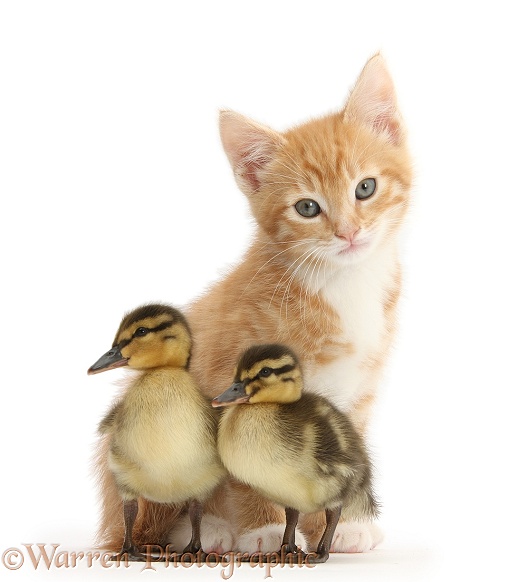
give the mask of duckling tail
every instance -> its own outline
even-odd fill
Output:
[[[348,503],[346,503],[342,514],[345,520],[373,520],[378,518],[380,513],[380,505],[371,489],[369,488],[362,488],[352,494],[349,498]]]

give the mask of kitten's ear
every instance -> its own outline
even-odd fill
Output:
[[[262,172],[281,146],[285,143],[285,139],[282,135],[235,112],[223,109],[220,113],[220,134],[224,149],[234,172],[237,183],[243,192],[249,195],[259,190],[262,178]]]
[[[404,137],[404,129],[401,117],[398,109],[394,85],[386,66],[385,59],[378,53],[367,62],[359,77],[344,109],[344,117],[345,121],[357,120],[371,127],[375,133],[384,134],[393,144],[399,144]]]

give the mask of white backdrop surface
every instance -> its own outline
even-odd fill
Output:
[[[525,423],[526,282],[525,73],[526,42],[519,2],[451,2],[264,2],[30,2],[0,1],[0,237],[2,396],[0,434],[3,451],[0,508],[0,552],[29,543],[60,543],[63,550],[88,550],[92,545],[98,510],[95,485],[89,469],[97,424],[113,397],[118,371],[88,379],[85,369],[109,347],[122,313],[144,301],[161,300],[183,306],[240,257],[253,232],[246,202],[236,188],[217,134],[217,110],[227,106],[279,129],[340,107],[366,60],[380,49],[388,60],[409,130],[416,168],[414,203],[403,241],[405,279],[399,333],[379,399],[371,435],[386,541],[375,552],[359,556],[336,556],[314,570],[274,571],[274,578],[386,580],[523,579],[526,534]],[[11,571],[0,563],[0,578],[32,579],[37,576],[26,553],[24,566]],[[220,579],[220,571],[203,569],[177,572],[184,579]],[[69,568],[69,576],[99,578],[101,566]],[[128,571],[109,569],[103,574],[111,579],[140,572],[136,566]],[[264,579],[264,571],[244,569],[247,579]],[[66,569],[52,566],[49,578],[58,579]],[[159,568],[159,577],[177,575]]]

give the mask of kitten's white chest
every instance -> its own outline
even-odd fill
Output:
[[[341,270],[319,291],[339,317],[341,333],[337,339],[341,342],[352,344],[353,355],[344,355],[328,364],[316,366],[311,372],[306,383],[307,388],[330,399],[336,406],[345,411],[350,411],[354,402],[371,389],[371,369],[367,364],[369,358],[377,356],[382,347],[387,329],[387,325],[384,307],[387,292],[392,283],[396,265],[395,252],[386,250],[375,255],[362,264]]]

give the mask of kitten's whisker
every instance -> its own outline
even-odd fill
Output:
[[[369,160],[376,156],[377,155],[375,151],[370,155],[368,157],[364,158],[363,157],[370,149],[374,144],[373,142],[369,142],[362,150],[361,152],[357,154],[357,157],[352,159],[356,159],[358,165],[359,165],[363,168]]]
[[[308,242],[321,243],[325,242],[321,239],[297,239],[293,240],[289,240],[273,242],[270,241],[262,244],[262,248],[269,245],[283,245],[290,244],[298,242]]]
[[[313,263],[311,263],[305,271],[304,275],[300,283],[299,309],[300,315],[305,327],[306,323],[306,317],[305,319],[306,311],[306,306],[308,302],[307,290],[307,286],[305,284],[305,280],[307,275],[310,271],[312,269]],[[320,252],[318,248],[317,253]],[[302,307],[302,302],[303,304],[303,310]]]
[[[317,288],[320,288],[319,274],[322,264],[324,264],[324,268],[326,271],[327,263],[325,249],[321,249],[320,255],[315,263],[314,269],[312,274],[317,271],[315,279]],[[326,309],[326,302],[324,298],[320,296],[320,292],[318,295],[321,310],[324,317],[322,320],[325,325],[324,333],[325,332],[329,331],[329,325],[331,322],[331,318]],[[311,316],[315,318],[315,316],[311,310]],[[309,283],[311,285],[311,277]]]
[[[294,168],[284,162],[282,159],[281,164],[288,169],[299,178],[305,181],[309,182],[309,178],[305,171],[300,167],[297,160],[293,158],[289,152],[284,152],[288,160],[289,160],[294,164]]]
[[[276,188],[267,194],[263,200],[261,202],[262,205],[266,204],[269,199],[276,194],[280,192],[284,188]],[[273,206],[273,208],[276,206],[277,202],[275,199]]]
[[[269,303],[269,307],[270,307],[277,291],[282,281],[287,274],[290,269],[294,268],[294,265],[306,255],[310,252],[310,248],[308,250],[301,254],[285,271],[275,287],[274,291]],[[288,280],[287,278],[286,281]]]
[[[308,244],[303,241],[299,242],[275,254],[266,261],[255,273],[245,288],[241,295],[242,297],[255,278],[262,269],[268,264],[273,261],[279,256],[291,249],[302,245],[303,244]]]
[[[291,185],[292,181],[292,177],[289,175],[276,172],[269,172],[265,177],[266,183],[269,183],[268,178],[272,180],[273,177],[281,177],[286,179],[288,184]],[[300,178],[305,179],[305,175],[304,177],[293,169],[293,168],[282,162],[280,163],[287,169],[291,171],[296,178]]]
[[[275,289],[271,298],[272,302],[279,287],[286,287],[296,271],[298,267],[294,266],[300,261],[299,265],[301,265],[305,256],[313,252],[309,249],[303,253],[293,262],[283,274],[278,283],[275,287]],[[288,273],[292,268],[290,276]],[[283,297],[281,305],[282,307],[283,301]],[[284,281],[283,285],[280,284]],[[281,314],[281,308],[280,311]]]
[[[280,315],[281,315],[284,299],[286,299],[286,304],[285,317],[286,323],[288,316],[288,303],[289,291],[296,274],[304,264],[313,254],[318,252],[318,249],[314,249],[309,253],[295,269],[292,273],[288,280],[288,283],[285,290],[283,295],[280,307]]]
[[[310,256],[306,257],[306,260],[310,259],[314,253],[314,258],[311,260],[304,273],[304,277],[300,283],[299,312],[302,313],[302,298],[304,295],[304,315],[305,313],[305,307],[307,304],[311,305],[311,303],[308,299],[308,294],[309,296],[313,295],[310,289],[306,286],[304,282],[306,277],[308,273],[312,272],[321,253],[321,249],[317,248]],[[305,325],[305,318],[304,323]]]
[[[376,157],[376,153],[375,151],[370,155],[365,158],[361,159],[360,160],[360,164],[362,168],[364,168],[370,160]],[[367,148],[361,153],[364,154],[367,150],[368,148]]]
[[[306,271],[302,280],[301,286],[300,305],[301,310],[302,297],[304,299],[303,320],[305,326],[306,320],[306,307],[310,305],[312,314],[312,310],[311,301],[307,298],[313,296],[313,293],[310,287],[311,285],[311,279],[314,272],[315,268],[323,253],[323,250],[319,248],[315,256],[315,260],[311,263],[309,267]],[[309,275],[308,285],[305,284],[305,280],[308,273]]]
[[[282,181],[270,180],[265,182],[266,185],[286,185],[291,186],[291,181]]]
[[[277,245],[287,245],[291,249],[302,245],[303,244],[321,244],[325,241],[317,238],[307,238],[305,239],[298,239],[281,241],[271,242],[273,241],[261,242],[256,241],[252,248],[248,250],[247,256],[253,256],[258,254],[263,251],[265,251],[266,247]],[[275,257],[271,257],[271,260],[277,256],[278,256],[278,253]],[[285,252],[289,249],[286,249],[282,252]]]
[[[327,275],[326,273],[328,265],[328,261],[325,261],[324,266],[324,280],[326,283],[327,279]],[[329,315],[328,317],[328,328],[329,326]]]
[[[351,160],[355,160],[356,149],[358,141],[359,133],[361,132],[357,131],[356,130],[353,146],[352,152],[350,158]]]

